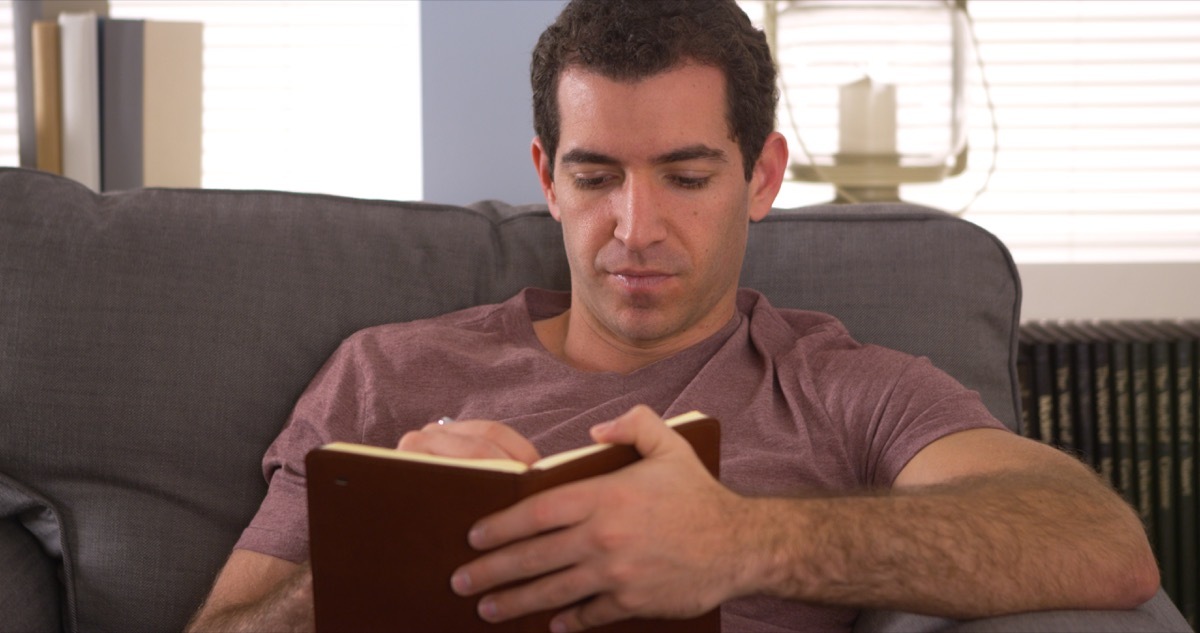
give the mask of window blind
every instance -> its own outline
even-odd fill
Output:
[[[969,0],[969,6],[999,131],[994,135],[979,67],[973,68],[969,97],[969,168],[963,175],[933,185],[905,185],[900,192],[903,199],[958,212],[970,202],[963,216],[996,233],[1011,248],[1018,263],[1200,261],[1200,2],[1193,0],[1044,0],[1037,2]],[[788,182],[777,203],[786,206],[829,200],[831,186]],[[761,2],[743,2],[752,18],[761,19]],[[995,172],[987,179],[996,144]],[[986,190],[971,202],[986,181]]]
[[[12,0],[0,0],[0,165],[15,166],[19,164],[19,154],[17,120],[16,82],[12,21],[13,17]]]

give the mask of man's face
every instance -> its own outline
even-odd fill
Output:
[[[533,153],[552,214],[562,223],[572,278],[572,313],[609,342],[642,348],[687,346],[715,332],[734,315],[737,284],[750,220],[765,217],[772,200],[752,193],[759,176],[746,183],[741,154],[727,124],[724,75],[712,66],[688,65],[635,82],[619,82],[574,67],[564,71],[559,84],[560,136],[552,181],[549,175],[549,158],[536,140]]]

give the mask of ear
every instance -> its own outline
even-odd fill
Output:
[[[752,174],[750,185],[750,199],[749,203],[750,219],[758,222],[768,215],[781,187],[788,160],[788,149],[786,140],[779,132],[772,132],[766,140]]]
[[[559,212],[554,184],[551,174],[551,162],[553,158],[546,151],[539,137],[535,137],[532,142],[531,149],[532,160],[539,179],[540,185],[552,216],[557,220],[561,221]]]

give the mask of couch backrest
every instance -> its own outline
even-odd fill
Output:
[[[508,297],[527,284],[566,289],[569,279],[559,228],[543,207],[479,203],[469,208],[273,192],[156,189],[98,195],[67,179],[28,170],[0,169],[0,476],[17,484],[0,496],[0,520],[19,519],[51,554],[62,548],[66,629],[177,630],[196,607],[265,490],[259,467],[262,453],[281,427],[295,399],[341,340],[366,325],[414,319]],[[780,212],[753,226],[742,284],[762,290],[778,306],[825,310],[841,317],[857,337],[925,356],[981,393],[993,412],[1012,427],[1017,421],[1014,356],[1020,286],[1004,246],[976,226],[939,212],[908,205],[816,206]]]

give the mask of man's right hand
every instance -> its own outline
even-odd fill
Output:
[[[486,420],[466,420],[447,423],[432,422],[420,430],[407,432],[400,440],[397,449],[449,457],[474,458],[494,458],[513,459],[529,465],[541,457],[530,441],[508,426],[498,422]]]

